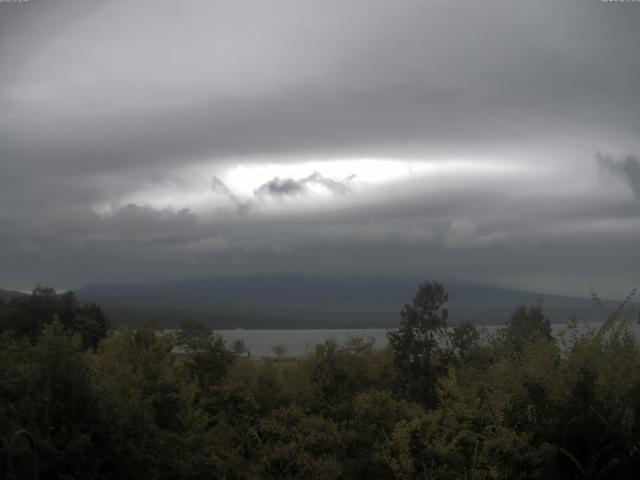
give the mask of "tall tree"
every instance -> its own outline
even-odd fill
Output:
[[[100,340],[105,337],[109,328],[109,320],[100,307],[93,303],[87,304],[80,304],[72,291],[61,294],[57,294],[53,288],[37,286],[31,294],[12,298],[0,308],[0,331],[5,331],[19,338],[27,338],[31,344],[36,344],[43,331],[43,327],[59,320],[66,333],[76,333],[80,335],[83,349],[91,348],[96,349]]]
[[[521,351],[527,342],[535,338],[541,338],[550,339],[552,335],[550,321],[544,314],[541,303],[538,303],[528,309],[525,305],[519,305],[514,312],[504,328],[502,333],[505,344],[510,348],[516,351]]]
[[[394,355],[394,363],[399,371],[401,384],[400,388],[408,399],[418,401],[428,406],[434,406],[437,401],[435,388],[438,375],[444,371],[444,366],[438,361],[439,351],[439,342],[447,326],[448,311],[445,305],[448,300],[448,294],[439,282],[425,282],[419,285],[415,296],[411,304],[407,304],[402,308],[399,328],[390,330],[387,336]]]
[[[183,321],[177,333],[177,344],[185,351],[190,361],[191,370],[202,390],[208,390],[210,386],[221,380],[235,361],[236,357],[232,351],[228,350],[223,339],[203,323],[191,320]]]

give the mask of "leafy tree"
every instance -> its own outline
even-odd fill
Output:
[[[372,360],[374,351],[367,348],[362,348],[360,342],[350,342],[344,346],[340,345],[333,339],[329,339],[322,344],[317,345],[313,354],[309,356],[302,366],[309,382],[311,391],[310,406],[314,412],[327,416],[335,420],[344,420],[352,416],[353,398],[358,394],[374,386],[380,380],[378,368],[383,367]]]
[[[190,354],[204,350],[210,345],[213,333],[211,329],[201,322],[190,320],[184,320],[180,325],[176,333],[176,337],[177,345],[181,347],[185,352]]]
[[[186,439],[202,434],[207,424],[205,414],[196,408],[197,385],[191,380],[186,366],[173,351],[176,342],[171,336],[159,335],[150,327],[143,327],[135,331],[124,329],[116,332],[104,341],[100,354],[91,358],[92,376],[98,401],[99,415],[99,427],[94,438],[99,469],[108,478],[189,478],[188,467],[192,466],[192,456],[196,455],[203,461],[198,450],[191,451]]]
[[[551,326],[550,322],[543,312],[542,305],[539,303],[532,306],[528,309],[523,305],[519,305],[504,328],[502,333],[505,344],[510,348],[516,351],[521,351],[527,343],[537,337],[548,339],[552,338]]]
[[[0,432],[6,437],[18,429],[27,428],[35,438],[39,453],[42,478],[51,478],[55,475],[85,476],[91,469],[91,439],[96,415],[95,400],[91,386],[89,369],[81,354],[81,342],[79,336],[66,333],[61,323],[57,320],[42,328],[38,344],[34,346],[25,341],[3,344],[0,366]]]
[[[478,331],[469,324],[446,329],[446,291],[437,283],[422,283],[413,302],[402,310],[400,327],[389,334],[389,347],[376,351],[371,341],[357,338],[340,345],[334,340],[325,341],[304,357],[281,362],[243,358],[227,350],[222,339],[198,322],[186,322],[175,335],[160,334],[150,327],[111,330],[102,340],[98,308],[78,303],[72,294],[59,295],[49,289],[38,289],[36,295],[0,302],[0,437],[6,437],[19,428],[27,428],[37,441],[41,463],[41,478],[104,480],[108,478],[179,479],[223,478],[228,480],[369,478],[508,479],[561,479],[636,478],[640,465],[640,345],[632,329],[636,314],[628,300],[594,330],[579,329],[575,319],[569,322],[562,344],[554,339],[541,307],[518,307],[496,342],[480,342]],[[92,338],[82,316],[89,316],[99,327]]]
[[[277,359],[279,360],[283,358],[286,354],[287,352],[287,348],[285,345],[281,344],[275,344],[271,349],[274,354],[275,354]]]
[[[479,343],[480,337],[480,333],[473,324],[467,322],[454,326],[449,333],[449,342],[450,342],[453,354],[457,355],[460,360],[466,361],[472,358],[479,351],[480,347]]]
[[[389,343],[394,354],[394,363],[400,375],[401,387],[405,396],[409,399],[423,402],[426,406],[434,407],[437,401],[436,386],[438,376],[444,372],[444,368],[439,361],[440,349],[439,344],[444,334],[447,325],[448,311],[445,305],[448,300],[448,295],[441,284],[437,282],[425,282],[419,285],[415,296],[411,304],[407,304],[402,308],[399,328],[390,330],[388,334]]]
[[[110,324],[109,319],[100,307],[92,302],[78,307],[76,318],[71,327],[71,331],[76,331],[81,335],[84,348],[91,348],[95,350],[102,339],[106,337]]]
[[[235,355],[240,356],[244,354],[250,355],[250,352],[244,341],[240,339],[234,342],[231,349]]]
[[[190,319],[182,323],[176,337],[178,346],[183,349],[188,359],[191,371],[203,391],[207,390],[214,384],[221,380],[235,360],[235,354],[228,350],[223,339],[204,324]]]
[[[370,389],[358,395],[353,399],[354,407],[353,417],[349,434],[344,436],[345,440],[345,458],[344,463],[349,473],[350,478],[392,478],[394,473],[389,456],[389,440],[398,422],[408,421],[424,415],[424,409],[419,405],[395,398],[391,391]],[[371,452],[370,456],[362,457],[362,451]]]
[[[109,320],[100,307],[93,303],[85,304],[80,304],[71,291],[58,295],[53,288],[37,286],[30,295],[11,298],[8,302],[0,307],[0,330],[9,332],[17,337],[26,338],[33,344],[37,343],[44,326],[58,320],[66,332],[79,334],[83,348],[97,348],[99,341],[106,336],[109,326]]]
[[[300,479],[331,480],[343,477],[339,457],[341,450],[341,440],[337,425],[331,420],[319,416],[307,415],[298,407],[277,410],[268,417],[262,420],[259,427],[259,433],[262,443],[257,457],[261,460],[255,465],[257,479]]]

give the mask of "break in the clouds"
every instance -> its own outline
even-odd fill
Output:
[[[427,277],[456,277],[563,293],[585,294],[592,286],[607,294],[620,294],[640,281],[634,247],[640,239],[639,185],[640,121],[640,59],[638,55],[640,4],[593,0],[553,1],[326,1],[296,0],[48,2],[0,2],[0,286],[25,289],[40,281],[65,288],[106,281],[159,279],[254,272],[421,272]]]

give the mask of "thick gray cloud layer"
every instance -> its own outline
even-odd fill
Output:
[[[630,155],[623,159],[616,159],[608,155],[598,154],[598,160],[601,166],[624,180],[629,185],[636,197],[636,198],[640,200],[640,162],[636,156]]]
[[[640,57],[638,53],[640,4],[576,0],[563,2],[369,0],[339,1],[283,0],[87,2],[31,0],[25,3],[0,3],[0,262],[0,287],[26,288],[40,281],[67,288],[95,282],[269,271],[414,271],[577,293],[594,287],[615,292],[640,281],[634,246],[640,238],[638,153],[640,149]],[[406,166],[407,174],[373,176],[374,158]],[[336,174],[330,166],[347,159],[350,163]]]

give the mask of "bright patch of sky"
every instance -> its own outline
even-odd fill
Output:
[[[532,169],[526,165],[506,162],[459,159],[428,161],[361,158],[357,159],[313,160],[297,163],[283,163],[248,161],[212,165],[200,164],[173,171],[165,180],[153,182],[119,198],[96,204],[94,208],[99,214],[110,214],[127,205],[149,206],[156,209],[185,210],[204,214],[234,206],[250,206],[258,210],[283,213],[301,209],[330,209],[345,203],[360,204],[376,198],[376,193],[397,185],[405,187],[396,190],[395,197],[407,195],[419,185],[428,185],[432,188],[442,188],[442,181],[451,189],[471,181],[484,181],[491,179],[503,182],[507,179],[524,175]],[[274,181],[290,181],[305,187],[294,191],[272,192],[262,192],[260,188]],[[342,187],[337,190],[332,185]]]

